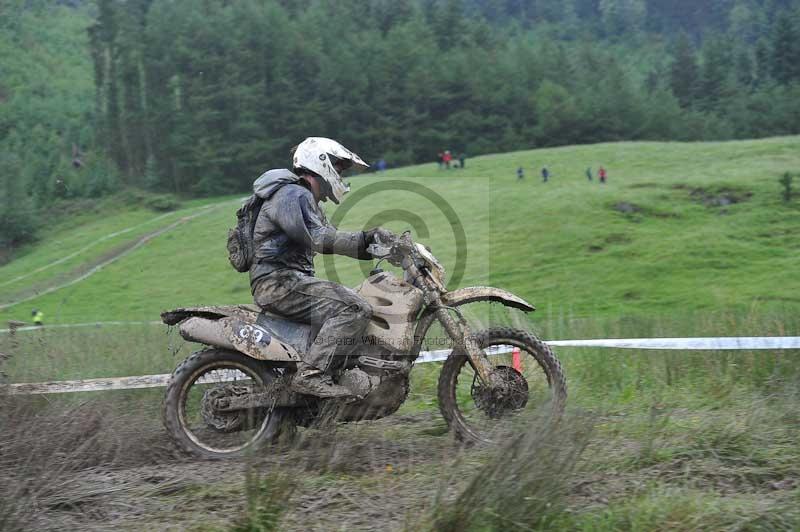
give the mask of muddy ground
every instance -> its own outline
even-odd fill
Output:
[[[98,404],[89,404],[32,416],[10,428],[6,423],[0,476],[4,482],[6,523],[0,522],[0,529],[62,530],[67,529],[100,530],[189,530],[226,529],[242,520],[247,505],[246,472],[256,472],[264,482],[290,479],[280,528],[299,530],[400,530],[413,527],[437,496],[452,492],[457,483],[447,475],[448,467],[464,462],[462,448],[452,440],[438,413],[433,411],[325,429],[302,429],[294,441],[244,460],[221,462],[194,460],[175,452],[159,421],[132,415],[108,419],[113,413]]]
[[[175,451],[161,425],[157,404],[151,396],[137,402],[132,396],[108,404],[99,399],[53,403],[41,398],[10,401],[0,396],[0,530],[453,530],[562,529],[635,530],[639,529],[792,530],[800,525],[800,471],[797,460],[797,395],[789,394],[731,409],[649,409],[594,413],[570,410],[555,432],[543,431],[534,419],[525,438],[506,440],[493,447],[463,447],[454,441],[435,407],[398,414],[387,419],[318,429],[301,429],[295,439],[238,461],[214,462],[191,459]],[[489,514],[491,526],[480,525]]]
[[[196,460],[177,453],[157,419],[147,419],[138,414],[122,415],[95,402],[29,415],[12,429],[7,422],[0,474],[3,482],[6,522],[0,522],[0,529],[17,530],[228,530],[247,521],[249,486],[274,483],[284,493],[256,494],[279,500],[279,530],[417,530],[430,524],[430,517],[441,502],[451,501],[475,479],[486,463],[497,456],[497,448],[465,448],[453,439],[437,410],[400,415],[381,420],[317,429],[301,429],[294,439],[251,458],[224,462]],[[594,504],[598,478],[590,478],[574,487],[574,504]],[[507,496],[510,501],[521,495],[510,491]],[[15,419],[23,419],[23,407]]]

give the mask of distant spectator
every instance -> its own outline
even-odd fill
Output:
[[[593,177],[591,167],[588,167],[586,170],[586,176],[589,182],[590,180],[590,183],[593,179]]]
[[[449,169],[453,157],[449,150],[445,150],[443,157],[443,161],[446,169]]]
[[[605,168],[601,166],[598,171],[599,180],[601,184],[605,184],[606,183],[607,175]]]
[[[55,196],[63,198],[66,197],[68,189],[62,175],[57,175],[54,184],[54,192]]]
[[[524,170],[522,166],[519,166],[517,170],[517,176],[518,180],[520,180],[524,179]]]
[[[437,155],[437,161],[439,169],[442,169],[444,162],[443,158],[444,156],[443,152],[438,152]]]
[[[543,182],[547,183],[549,178],[550,174],[550,173],[547,167],[543,165],[541,172]]]
[[[81,158],[82,156],[79,149],[77,145],[73,143],[72,148],[72,157],[73,155],[72,163],[73,167],[77,169],[82,167],[83,163]]]
[[[383,172],[387,169],[387,165],[386,161],[382,158],[377,161],[376,166],[377,171],[382,172]]]
[[[460,168],[464,168],[465,167],[465,163],[466,157],[465,153],[461,152],[458,158],[459,160]]]
[[[32,318],[34,325],[38,326],[42,326],[44,325],[43,321],[44,313],[41,311],[37,309],[33,309],[32,312]]]

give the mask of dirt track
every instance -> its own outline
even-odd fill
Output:
[[[192,210],[198,212],[192,212],[167,225],[148,232],[132,240],[119,245],[98,257],[79,265],[70,271],[59,274],[48,280],[33,284],[4,297],[4,301],[0,301],[0,310],[2,310],[64,288],[82,281],[139,248],[158,236],[200,216],[207,214],[232,202],[227,201],[222,203],[203,206]],[[63,261],[68,258],[74,257],[91,248],[94,244],[134,229],[144,224],[139,225],[107,235],[96,242],[42,268],[36,271],[42,271]],[[166,215],[161,215],[146,223],[161,219]],[[21,276],[10,281],[23,279],[27,276]]]
[[[246,503],[245,471],[257,471],[267,481],[277,472],[290,479],[293,488],[282,523],[287,529],[324,530],[344,528],[351,530],[400,529],[415,521],[443,488],[437,480],[444,464],[458,460],[459,448],[453,441],[436,411],[356,424],[341,425],[332,430],[304,429],[290,445],[268,451],[254,459],[222,462],[195,461],[176,454],[157,421],[128,417],[126,427],[119,421],[109,421],[102,410],[96,414],[83,411],[84,418],[65,424],[61,443],[42,441],[29,448],[32,455],[41,456],[47,447],[51,458],[41,465],[47,472],[32,468],[0,471],[0,476],[32,484],[19,520],[27,528],[47,530],[80,528],[90,530],[127,529],[184,530],[203,524],[227,527],[243,517]],[[75,431],[84,431],[93,444],[86,447]],[[15,496],[20,503],[21,490],[1,495]],[[56,419],[47,417],[47,425]]]

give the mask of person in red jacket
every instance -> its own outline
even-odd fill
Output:
[[[601,166],[598,171],[599,180],[601,184],[605,184],[607,175],[605,168]]]
[[[452,160],[452,155],[448,149],[444,153],[443,157],[443,161],[445,165],[445,168],[448,169],[450,168],[450,164]]]

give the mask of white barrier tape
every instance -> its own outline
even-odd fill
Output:
[[[800,337],[784,336],[780,337],[713,337],[610,339],[554,340],[546,342],[549,346],[558,347],[601,347],[631,349],[678,350],[730,350],[747,349],[752,350],[775,349],[800,349]],[[13,328],[0,329],[0,334],[12,332],[40,331],[56,328],[76,328],[133,325],[163,325],[162,321],[108,321],[68,324],[55,324],[44,326],[29,325]],[[450,350],[438,350],[420,353],[419,362],[441,361],[445,359]]]
[[[421,351],[414,364],[433,362],[437,362],[445,360],[450,354],[452,350],[446,349],[440,350],[422,352]],[[512,352],[513,348],[512,346],[502,345],[497,346],[492,346],[484,350],[489,355],[497,355]]]
[[[694,350],[753,350],[776,349],[800,349],[800,337],[711,337],[705,338],[618,339],[574,340],[565,340],[545,342],[551,346],[634,348],[644,349],[671,350],[675,349]],[[7,386],[10,394],[36,394],[148,388],[166,386],[171,375],[166,374],[128,377],[91,379],[38,383],[25,383],[11,384]],[[451,351],[446,349],[425,352],[421,352],[415,363],[426,363],[446,360]],[[512,345],[491,346],[486,350],[489,355],[512,353]],[[203,377],[206,382],[222,382],[234,380],[234,376],[219,371],[212,378]]]
[[[104,378],[34,383],[8,384],[10,394],[15,395],[41,394],[48,393],[67,393],[111,390],[138,389],[160,387],[165,387],[171,378],[171,374],[158,374],[141,376],[114,378]],[[202,384],[209,383],[228,382],[236,380],[242,380],[244,374],[235,370],[217,370],[210,374],[204,375],[198,382]]]
[[[548,345],[558,347],[607,347],[633,349],[682,350],[758,350],[781,349],[800,349],[800,337],[700,337],[696,338],[662,338],[618,339],[568,340],[548,341]]]
[[[166,386],[171,375],[167,374],[128,377],[87,379],[38,383],[21,383],[8,385],[8,392],[12,395],[20,395],[82,392],[149,388]]]

